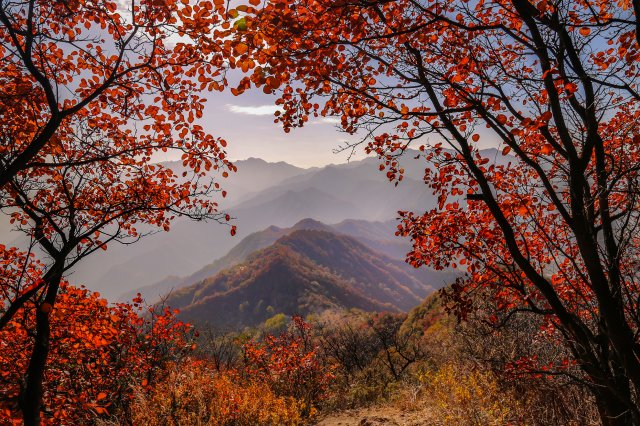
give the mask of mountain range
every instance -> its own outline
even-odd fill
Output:
[[[147,302],[154,302],[169,293],[198,282],[214,275],[220,271],[236,265],[244,261],[254,253],[275,243],[281,238],[297,231],[306,230],[322,231],[351,237],[364,246],[386,257],[391,259],[403,269],[412,270],[412,274],[417,275],[422,279],[435,281],[426,268],[415,270],[403,262],[405,255],[411,249],[408,240],[398,238],[390,239],[394,232],[395,228],[392,221],[384,222],[371,222],[359,220],[347,220],[334,225],[328,225],[312,219],[303,219],[290,228],[282,228],[271,226],[263,230],[251,234],[243,239],[224,256],[205,266],[190,275],[182,277],[174,276],[169,276],[153,284],[127,292],[118,298],[123,301],[131,300],[139,292]],[[437,287],[445,283],[436,281]]]
[[[131,245],[112,245],[106,252],[94,254],[77,267],[71,277],[72,281],[82,283],[111,300],[130,290],[150,285],[171,275],[186,276],[226,254],[242,238],[254,232],[273,226],[288,228],[304,218],[312,218],[327,223],[337,223],[350,219],[369,221],[387,221],[395,219],[398,210],[423,210],[433,206],[434,200],[427,187],[418,180],[424,172],[410,154],[405,161],[417,164],[405,167],[408,176],[395,188],[377,168],[378,160],[372,158],[345,164],[309,169],[301,169],[285,163],[269,163],[255,158],[236,162],[238,171],[222,182],[223,188],[228,189],[228,199],[221,205],[233,218],[238,228],[236,238],[229,236],[229,227],[215,223],[196,222],[177,219],[169,232],[150,235]],[[179,164],[167,163],[179,173]],[[396,239],[391,232],[386,239]]]
[[[387,180],[385,174],[378,171],[379,159],[373,158],[320,168],[303,169],[283,162],[270,163],[255,158],[234,162],[239,170],[220,183],[229,195],[221,204],[221,209],[229,213],[238,229],[235,238],[230,235],[228,226],[218,224],[177,219],[173,224],[170,232],[160,232],[147,236],[134,244],[111,244],[107,251],[93,254],[78,265],[68,278],[74,283],[82,284],[112,300],[135,289],[153,285],[163,280],[174,281],[176,277],[188,277],[223,257],[245,237],[272,226],[286,230],[307,217],[333,225],[336,231],[359,237],[359,241],[373,246],[380,251],[392,250],[394,257],[400,259],[409,248],[408,243],[393,235],[395,231],[394,221],[398,210],[423,211],[433,208],[436,202],[434,196],[422,181],[426,165],[423,159],[416,159],[418,152],[408,152],[399,160],[405,171],[405,179],[396,187]],[[508,161],[497,150],[489,150],[482,153],[496,162]],[[180,174],[181,163],[165,163],[170,167]],[[3,240],[11,241],[10,235]],[[176,287],[173,282],[168,288]]]
[[[356,309],[367,311],[407,311],[419,304],[426,296],[453,279],[455,273],[433,271],[426,268],[415,269],[403,262],[376,251],[351,236],[341,234],[318,222],[307,220],[288,230],[270,229],[253,235],[230,252],[229,260],[256,239],[268,239],[286,232],[272,244],[249,254],[243,260],[196,283],[170,293],[163,301],[166,305],[180,309],[182,319],[198,323],[206,322],[225,327],[240,327],[257,325],[275,314],[304,315],[331,310]]]

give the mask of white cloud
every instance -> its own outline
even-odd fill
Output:
[[[227,104],[228,110],[234,113],[240,114],[251,115],[259,116],[272,115],[279,110],[279,107],[272,105],[250,106],[243,106]]]
[[[322,117],[317,120],[321,123],[326,124],[339,124],[341,123],[341,119],[336,117]]]

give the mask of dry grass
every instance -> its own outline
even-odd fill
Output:
[[[130,424],[152,426],[215,426],[232,425],[237,426],[274,425],[292,426],[304,423],[302,414],[304,408],[303,404],[293,398],[276,396],[268,386],[262,383],[255,383],[243,381],[229,374],[219,374],[203,363],[193,363],[174,368],[164,382],[150,390],[139,390],[128,417]]]

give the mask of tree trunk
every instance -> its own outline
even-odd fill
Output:
[[[43,303],[36,309],[36,333],[32,352],[26,375],[26,382],[21,397],[24,425],[27,426],[39,426],[41,422],[41,414],[43,395],[43,385],[46,363],[50,347],[50,314],[53,308],[60,284],[62,278],[61,274],[56,274],[48,284],[47,292]]]
[[[49,313],[38,309],[36,315],[36,333],[34,345],[27,372],[27,379],[22,399],[23,403],[22,409],[24,422],[25,426],[35,426],[40,425],[40,415],[42,403],[44,371],[49,350],[50,328]]]
[[[640,414],[637,407],[634,402],[632,396],[630,379],[626,376],[624,369],[620,367],[615,360],[610,360],[602,366],[607,370],[603,376],[607,378],[597,386],[591,388],[603,426],[624,425],[640,425]]]
[[[607,390],[595,391],[596,402],[602,425],[605,426],[628,426],[638,425],[634,418],[634,415],[627,405],[609,391]]]

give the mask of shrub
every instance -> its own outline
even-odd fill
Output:
[[[293,317],[290,329],[277,336],[267,334],[262,341],[250,340],[244,344],[244,365],[243,374],[246,379],[265,383],[279,396],[292,397],[304,403],[304,415],[313,416],[317,405],[325,398],[329,383],[333,378],[332,369],[323,364],[317,354],[319,349],[311,340],[310,327],[301,317]]]
[[[55,307],[50,313],[52,326],[51,349],[45,374],[42,424],[86,424],[112,413],[125,410],[132,396],[131,388],[142,383],[150,385],[161,378],[165,364],[180,358],[191,349],[189,326],[176,320],[175,313],[165,309],[142,316],[141,300],[136,299],[134,304],[110,305],[96,293],[91,293],[86,289],[64,284]],[[21,424],[20,403],[20,392],[33,344],[34,306],[26,305],[0,333],[0,424]]]
[[[243,380],[234,373],[220,373],[206,363],[196,361],[174,366],[166,380],[148,391],[140,389],[131,410],[131,424],[155,426],[204,425],[218,426],[231,425],[237,426],[274,425],[297,425],[302,423],[302,403],[291,397],[277,396],[265,382]]]
[[[461,365],[449,363],[436,370],[424,373],[420,376],[420,380],[424,385],[423,396],[430,413],[429,424],[438,425],[476,425],[480,426],[491,425],[503,425],[512,423],[512,418],[518,410],[517,398],[512,394],[505,392],[501,389],[495,377],[487,371],[465,370]]]

